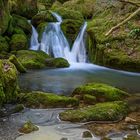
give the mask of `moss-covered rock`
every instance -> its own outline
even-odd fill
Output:
[[[50,11],[43,11],[39,13],[34,16],[33,17],[31,21],[34,26],[36,27],[40,24],[44,22],[56,22],[57,21]]]
[[[24,17],[17,15],[14,14],[12,15],[13,19],[13,24],[14,28],[17,27],[17,28],[21,28],[24,32],[26,34],[31,34],[32,33],[32,29],[31,24],[27,21],[29,20]]]
[[[41,23],[37,26],[38,36],[39,41],[41,41],[42,37],[42,35],[44,31],[48,24],[47,22],[42,22],[44,23]]]
[[[20,134],[21,133],[27,134],[30,133],[34,131],[38,131],[39,129],[37,126],[32,123],[32,122],[29,121],[25,123],[19,130]]]
[[[19,86],[18,88],[17,72],[16,68],[10,61],[6,60],[0,60],[0,105],[4,104],[2,103],[6,103],[10,102],[15,101],[18,94]]]
[[[0,1],[0,35],[4,33],[5,33],[5,32],[7,29],[9,24],[10,18],[10,13],[8,8],[8,4],[7,1],[1,0]]]
[[[45,53],[41,51],[24,50],[19,50],[21,51],[17,51],[16,55],[18,59],[25,68],[30,69],[37,69],[44,68],[46,65],[46,59],[50,57]]]
[[[46,59],[46,66],[48,67],[59,68],[63,68],[71,66],[70,65],[66,59],[62,58],[48,58],[50,59]]]
[[[63,19],[68,19],[79,20],[84,21],[84,19],[81,13],[77,11],[71,10],[66,9],[66,8],[65,8],[62,7],[58,8],[52,10],[62,16]]]
[[[28,42],[26,36],[23,34],[14,34],[11,39],[10,44],[10,50],[15,51],[21,50],[25,50],[28,49]]]
[[[96,103],[96,97],[88,94],[85,94],[83,97],[83,99],[84,103],[88,104],[92,104],[91,105]]]
[[[26,70],[22,64],[21,65],[20,60],[19,62],[15,55],[11,55],[9,58],[9,61],[14,64],[19,72],[24,73],[26,72]]]
[[[79,87],[74,90],[72,94],[73,96],[78,95],[80,95],[83,99],[84,97],[84,96],[88,94],[96,97],[96,100],[100,102],[107,101],[115,101],[124,99],[124,98],[129,96],[130,95],[125,92],[121,90],[111,86],[105,84],[99,83],[92,83],[82,86]]]
[[[93,106],[86,107],[75,110],[70,110],[60,113],[60,119],[65,121],[78,122],[96,121],[114,121],[119,120],[126,116],[128,112],[128,107],[126,103],[121,101],[118,101],[114,102],[109,102],[103,103],[99,103]]]
[[[64,7],[68,9],[72,9],[72,10],[80,12],[84,17],[86,19],[91,19],[94,13],[94,8],[96,0],[71,0],[69,1],[64,3],[63,6]]]
[[[37,0],[19,0],[21,1],[17,0],[9,0],[8,3],[9,1],[9,5],[11,13],[15,13],[15,14],[23,16],[29,18],[29,19],[33,17],[31,16],[34,16],[38,11],[37,4]]]
[[[0,53],[3,52],[8,52],[9,50],[9,46],[7,41],[6,38],[5,38],[1,36],[0,37]]]
[[[64,22],[61,23],[62,32],[63,31],[68,40],[69,40],[70,44],[74,44],[73,43],[75,40],[79,32],[81,25],[82,27],[83,21],[80,20],[66,19],[62,21]]]
[[[27,93],[23,93],[19,95],[19,100],[18,100],[19,102],[24,104],[26,107],[37,108],[52,108],[67,107],[71,107],[78,106],[79,103],[77,99],[70,97],[61,96],[50,93],[48,93],[33,91],[35,92]]]

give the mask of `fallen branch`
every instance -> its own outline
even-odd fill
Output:
[[[140,12],[140,6],[138,9],[129,16],[127,18],[117,25],[111,28],[105,35],[106,36],[110,35],[110,34],[121,26],[127,22],[135,16]]]

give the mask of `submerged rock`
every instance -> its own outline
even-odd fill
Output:
[[[82,138],[92,138],[92,136],[91,132],[87,131],[84,131],[82,135]]]
[[[76,99],[75,98],[62,96],[56,95],[52,93],[47,93],[35,91],[34,92],[28,93],[23,93],[19,95],[19,103],[23,103],[26,107],[35,108],[58,108],[63,107],[61,108],[68,107],[74,107],[79,105],[79,101]]]
[[[82,97],[80,98],[84,100],[87,99],[87,95],[89,100],[89,96],[90,94],[90,99],[91,99],[91,96],[94,96],[94,97],[92,97],[93,99],[95,97],[96,99],[97,102],[112,101],[122,100],[123,99],[129,96],[129,94],[121,90],[116,88],[109,85],[104,84],[100,83],[89,83],[91,84],[84,85],[77,88],[73,91],[72,96],[74,96],[78,95]],[[91,103],[90,101],[89,104]]]
[[[37,126],[32,123],[32,122],[29,121],[25,123],[19,130],[20,134],[21,133],[27,134],[30,133],[34,131],[38,131],[39,129]]]
[[[75,110],[70,110],[60,113],[60,119],[65,120],[63,121],[80,122],[97,121],[115,121],[120,120],[126,116],[128,112],[128,107],[126,103],[121,101],[117,101],[113,102],[99,103],[98,104],[91,106],[82,108]]]
[[[63,68],[71,66],[70,65],[66,59],[62,58],[48,58],[50,59],[46,59],[46,66],[48,67],[59,68]]]

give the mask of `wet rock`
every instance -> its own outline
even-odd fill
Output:
[[[59,140],[68,140],[68,138],[62,138]]]
[[[111,139],[107,137],[103,137],[103,138],[100,139],[102,140],[111,140]]]
[[[82,135],[82,138],[92,138],[92,136],[91,132],[87,131],[84,131]]]
[[[98,103],[98,104],[86,107],[75,110],[68,110],[61,113],[60,114],[60,119],[65,120],[63,121],[80,122],[97,121],[115,121],[120,120],[128,114],[128,107],[127,103],[126,103],[122,101],[114,101],[116,102],[112,102]]]
[[[46,65],[47,67],[58,68],[63,68],[71,66],[70,65],[66,59],[62,58],[48,58],[50,59],[46,59]]]
[[[53,107],[57,108],[62,107],[62,108],[67,107],[74,107],[79,105],[79,101],[75,98],[63,96],[60,96],[52,93],[48,93],[36,91],[29,93],[23,93],[19,95],[19,103],[23,103],[26,107],[35,108],[55,108]]]
[[[128,135],[124,138],[122,139],[125,140],[139,140],[139,138],[137,136],[133,135]]]
[[[46,59],[50,57],[44,52],[42,51],[25,50],[24,50],[21,50],[16,52],[16,56],[23,66],[28,69],[37,69],[44,68],[46,66],[45,63]]]
[[[132,118],[128,117],[126,117],[125,120],[126,123],[129,123],[136,122],[136,120]]]
[[[11,55],[9,58],[9,61],[13,63],[16,67],[19,72],[24,73],[26,72],[26,70],[22,64],[21,65],[20,60],[19,62],[15,55]]]
[[[27,134],[30,133],[34,131],[38,131],[39,129],[37,126],[32,123],[32,122],[29,121],[25,123],[19,130],[20,134],[21,133]]]
[[[97,102],[112,101],[122,100],[130,95],[125,92],[119,89],[106,84],[98,83],[91,83],[89,84],[88,84],[78,87],[73,91],[72,96],[78,95],[82,97],[80,98],[84,98],[84,96],[90,95],[90,97],[93,96],[96,98]]]

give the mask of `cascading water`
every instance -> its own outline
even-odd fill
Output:
[[[52,13],[55,18],[56,18],[58,22],[55,22],[49,23],[42,35],[41,43],[39,45],[38,40],[38,36],[37,32],[34,27],[32,27],[33,31],[33,32],[31,40],[31,49],[36,50],[40,49],[50,55],[56,58],[58,57],[62,57],[66,59],[71,63],[75,63],[80,62],[85,63],[86,61],[86,54],[85,39],[85,35],[87,24],[86,22],[85,22],[80,31],[73,45],[72,50],[70,50],[70,47],[68,42],[61,29],[62,17],[55,13]]]
[[[33,50],[39,50],[39,47],[40,45],[38,41],[38,34],[35,28],[32,26],[32,33],[30,45],[30,49]]]

